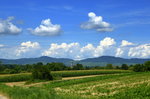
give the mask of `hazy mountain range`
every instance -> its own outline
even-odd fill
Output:
[[[124,64],[138,64],[138,63],[140,64],[146,62],[144,61],[149,61],[150,59],[143,59],[137,58],[127,59],[118,57],[110,56],[103,56],[95,58],[89,58],[77,61],[72,59],[66,58],[55,58],[44,56],[36,58],[28,58],[12,59],[0,59],[0,61],[4,64],[31,64],[39,62],[47,63],[52,62],[61,62],[67,65],[67,66],[71,66],[71,64],[81,63],[82,64],[86,66],[105,66],[107,64],[119,65]]]

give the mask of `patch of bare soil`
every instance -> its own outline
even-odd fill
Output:
[[[90,75],[86,76],[82,76],[72,77],[66,77],[62,78],[62,80],[66,80],[77,79],[85,78],[90,77],[102,76],[104,75]]]
[[[12,82],[8,83],[4,83],[7,85],[12,87],[15,86],[22,86],[26,83],[24,82]]]
[[[7,97],[0,94],[0,99],[9,99]]]

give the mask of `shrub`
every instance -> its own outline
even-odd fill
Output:
[[[122,64],[121,69],[128,70],[128,65],[126,64]]]
[[[33,79],[37,79],[46,80],[52,80],[53,79],[52,75],[51,75],[49,70],[47,66],[43,66],[41,63],[37,63],[34,67],[34,68],[32,72]]]

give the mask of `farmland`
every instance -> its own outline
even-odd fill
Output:
[[[80,70],[78,71],[58,71],[50,72],[54,75],[61,75],[63,79],[62,80],[58,80],[42,82],[31,84],[27,86],[23,84],[20,86],[18,86],[20,82],[18,81],[27,81],[31,75],[30,73],[20,74],[1,75],[0,77],[1,81],[0,88],[0,93],[2,93],[6,96],[7,96],[11,99],[63,99],[83,99],[113,99],[142,99],[148,99],[149,96],[150,98],[150,72],[140,72],[140,73],[128,71],[129,70]],[[17,82],[15,86],[10,86],[6,85],[6,83]],[[7,79],[8,76],[9,81],[6,81],[2,80],[3,78]],[[89,76],[91,75],[96,75],[94,76]],[[74,78],[76,77],[74,76],[78,77],[80,78]],[[13,80],[11,79],[14,78]],[[71,78],[73,79],[68,79]]]
[[[75,71],[53,71],[50,73],[54,76],[67,77],[83,76],[88,75],[94,75],[109,74],[123,73],[127,73],[132,71],[118,70],[77,70]],[[31,78],[31,73],[23,73],[19,74],[11,74],[7,75],[9,74],[4,75],[0,75],[0,82],[14,82],[23,81],[30,80]]]

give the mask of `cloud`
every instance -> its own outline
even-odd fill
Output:
[[[122,40],[121,43],[121,45],[116,48],[116,52],[115,56],[120,57],[128,57],[128,55],[129,49],[137,45],[135,45],[135,44],[126,40]]]
[[[124,40],[122,40],[121,45],[122,47],[134,45],[134,43]]]
[[[89,57],[96,57],[101,56],[109,53],[108,52],[108,51],[111,47],[112,49],[113,44],[114,46],[116,42],[115,43],[114,39],[108,37],[104,38],[104,39],[100,41],[99,45],[98,45],[95,47],[91,44],[90,43],[82,47],[81,47],[79,43],[75,42],[77,43],[69,43],[71,44],[64,43],[60,44],[54,43],[51,44],[49,49],[45,50],[42,54],[44,56],[56,57],[61,58],[68,57],[66,58],[79,59],[83,59]]]
[[[92,12],[88,13],[89,20],[88,21],[81,24],[80,27],[83,29],[91,29],[95,30],[99,32],[108,32],[113,31],[113,29],[108,22],[103,21],[103,20],[102,16],[96,16],[96,14]]]
[[[124,49],[118,48],[117,47],[116,54],[115,56],[119,57],[123,55],[124,51],[122,50]]]
[[[1,44],[0,43],[0,48],[2,48],[6,45]]]
[[[105,39],[100,40],[98,44],[96,45],[91,44],[93,43],[89,43],[85,45],[81,46],[82,45],[78,42],[68,43],[59,43],[61,44],[55,43],[51,43],[49,47],[49,48],[46,49],[41,46],[38,42],[30,42],[32,41],[23,42],[18,46],[11,47],[7,46],[8,47],[2,47],[5,45],[1,44],[0,45],[0,58],[21,58],[32,57],[47,56],[59,58],[70,58],[78,60],[87,58],[91,58],[96,57],[109,55],[107,56],[114,56],[128,58],[150,58],[150,44],[143,44],[131,46],[131,41],[128,45],[128,43],[122,44],[122,39],[120,46],[118,41],[117,43],[114,38],[108,37],[103,38]],[[129,42],[129,41],[124,40],[124,41]]]
[[[7,44],[7,47],[1,47],[0,50],[0,58],[12,59],[21,58],[36,57],[42,56],[41,55],[41,49],[42,51],[40,44],[38,42],[34,42],[28,41],[27,42],[23,42],[18,46],[8,46]]]
[[[46,20],[42,20],[41,25],[37,27],[34,29],[30,28],[28,29],[33,35],[42,36],[55,36],[60,34],[61,32],[61,26],[57,24],[53,25],[55,24],[52,24],[50,19],[44,19]]]
[[[33,51],[36,50],[40,48],[40,44],[38,42],[34,42],[28,41],[26,42],[21,43],[21,45],[15,50],[16,56],[20,56],[25,53],[26,54],[28,52],[32,53],[29,51]]]
[[[63,43],[59,45],[56,43],[52,43],[50,46],[50,48],[44,51],[42,54],[44,56],[58,57],[62,57],[63,59],[63,57],[76,58],[77,55],[78,57],[78,52],[80,52],[80,47],[79,43],[74,43],[66,44],[68,43]]]
[[[18,34],[22,32],[22,29],[18,27],[14,24],[13,25],[12,20],[15,18],[13,17],[8,17],[6,20],[0,19],[0,35],[14,35]]]
[[[145,58],[149,58],[150,56],[150,45],[149,47],[150,44],[142,44],[144,45],[140,45],[130,48],[128,54],[129,57],[136,57]]]
[[[108,47],[116,44],[115,40],[113,38],[107,37],[105,38],[103,39],[105,40],[100,41],[100,45],[106,47]]]

